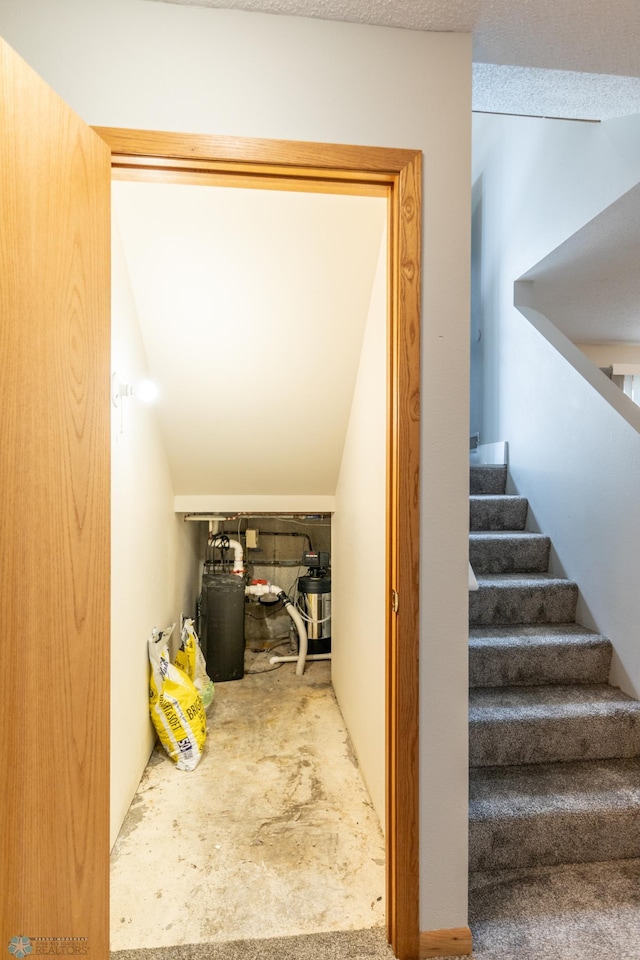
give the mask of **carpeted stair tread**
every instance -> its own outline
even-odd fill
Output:
[[[472,465],[470,468],[470,492],[473,495],[492,494],[504,494],[506,489],[507,471],[507,465]]]
[[[583,683],[606,683],[609,675],[612,651],[610,640],[575,623],[556,624],[528,624],[476,627],[470,628],[469,651],[469,683],[473,687]]]
[[[549,563],[550,539],[542,534],[519,531],[473,531],[469,537],[469,558],[476,575],[483,574],[547,572]]]
[[[473,768],[470,772],[470,860],[472,870],[500,869],[572,862],[587,862],[640,856],[640,759],[627,760],[607,760],[512,767]]]
[[[621,706],[631,709],[640,715],[640,703],[619,689],[606,684],[585,684],[581,685],[534,686],[491,688],[478,688],[470,693],[470,705],[472,710],[488,710],[499,713],[506,719],[516,719],[524,713],[534,716],[544,716],[568,712],[583,714],[592,710],[597,713],[605,713]]]
[[[529,502],[524,497],[505,495],[471,495],[470,500],[470,527],[471,531],[482,530],[524,530]]]
[[[572,581],[539,573],[529,574],[506,574],[477,576],[479,590],[469,593],[469,621],[472,626],[515,623],[561,623],[574,621],[578,594],[577,585]]]
[[[580,812],[591,809],[623,810],[631,805],[640,809],[640,758],[627,759],[615,759],[501,767],[478,767],[470,769],[470,816],[475,820],[502,818],[508,819],[531,815],[532,809],[542,814],[561,812]]]
[[[614,758],[640,757],[640,703],[618,690],[606,684],[584,684],[577,685],[477,688],[471,690],[469,695],[470,751],[470,765],[475,766],[509,765]]]
[[[473,935],[473,960],[637,960],[640,956],[640,858],[620,861],[563,865],[500,871],[476,871],[471,874],[469,888],[469,922]]]

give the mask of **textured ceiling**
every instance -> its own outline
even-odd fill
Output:
[[[479,111],[571,119],[604,120],[640,113],[640,78],[525,67],[518,67],[476,63],[473,69],[473,109]]]
[[[419,30],[474,33],[474,62],[485,66],[474,73],[474,110],[582,119],[604,119],[640,112],[640,25],[640,2],[636,0],[612,0],[605,4],[598,0],[533,0],[153,0],[187,5],[230,8],[341,21],[366,23]],[[514,70],[514,67],[537,68],[534,72]],[[556,71],[552,76],[543,76],[541,70]]]
[[[590,343],[617,341],[640,343],[640,237],[637,230],[640,219],[640,184],[624,195],[524,275],[521,279],[533,281],[531,305],[545,315],[573,341]]]

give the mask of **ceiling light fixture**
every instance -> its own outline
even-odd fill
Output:
[[[113,406],[117,408],[120,407],[122,399],[127,396],[132,396],[134,393],[133,385],[122,382],[116,372],[112,373],[111,386],[111,398]]]
[[[123,398],[128,397],[135,397],[142,402],[147,403],[151,403],[157,399],[159,392],[157,385],[152,380],[147,380],[141,381],[136,388],[131,384],[121,381],[117,373],[113,371],[111,381],[111,400],[114,407],[120,411],[120,428],[119,433],[122,434],[124,429]]]

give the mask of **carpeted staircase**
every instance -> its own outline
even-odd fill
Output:
[[[470,869],[477,872],[640,857],[640,703],[607,684],[612,652],[609,641],[575,623],[577,584],[548,574],[550,542],[546,536],[525,531],[528,504],[525,498],[506,495],[507,466],[471,466],[470,557],[480,588],[470,596]]]

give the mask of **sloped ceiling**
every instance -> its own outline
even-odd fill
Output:
[[[336,486],[374,275],[386,217],[384,199],[173,184],[114,182],[113,191],[114,216],[121,235],[150,372],[160,389],[157,408],[177,495],[226,494],[334,494]]]
[[[545,315],[575,343],[588,343],[619,341],[640,344],[640,238],[638,227],[640,220],[640,185],[636,185],[520,278],[531,282],[531,305]]]

